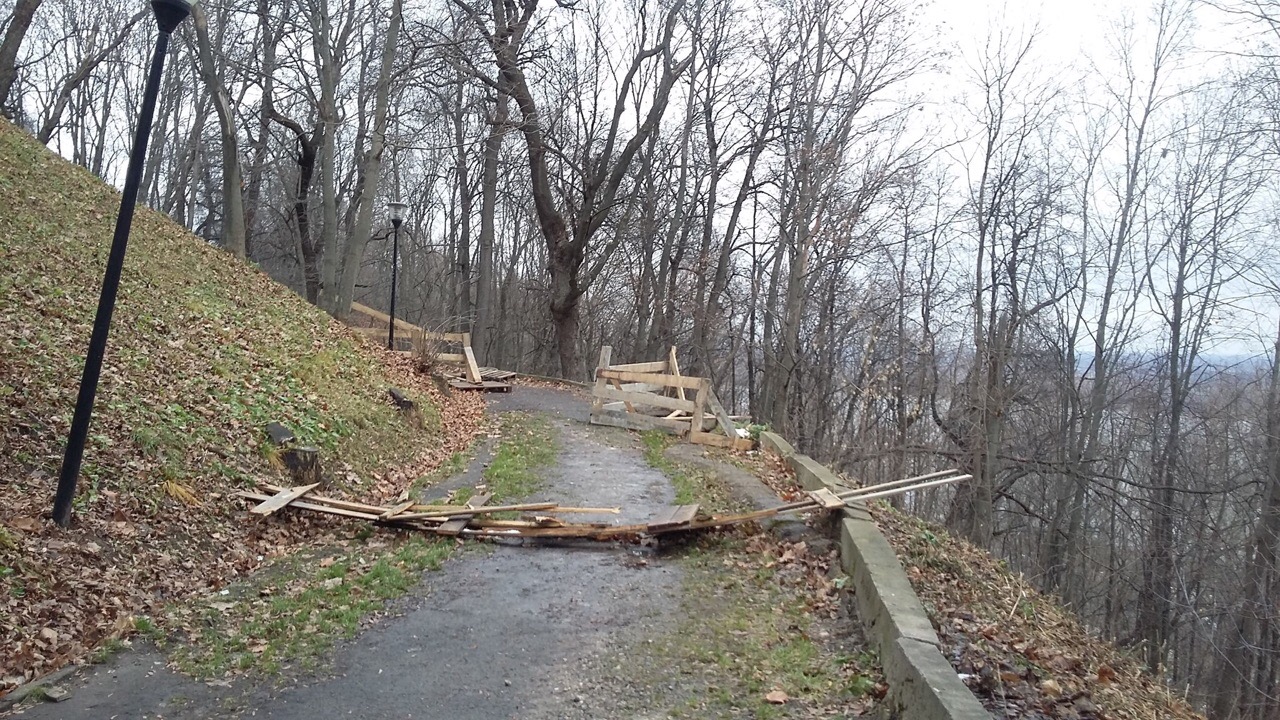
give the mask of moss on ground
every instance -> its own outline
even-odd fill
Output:
[[[179,669],[197,678],[210,679],[244,671],[276,676],[288,670],[312,671],[324,665],[335,642],[354,636],[368,616],[386,608],[389,601],[399,598],[420,582],[422,571],[439,569],[457,545],[446,539],[411,535],[396,537],[389,545],[385,535],[358,541],[342,552],[284,559],[245,582],[209,598],[184,641],[165,648]]]
[[[877,657],[866,649],[848,617],[837,618],[838,590],[825,574],[830,557],[814,555],[803,546],[780,542],[752,528],[702,536],[675,551],[683,572],[681,612],[666,634],[627,650],[627,666],[640,668],[636,681],[651,687],[673,688],[680,699],[666,708],[672,718],[747,717],[757,718],[824,717],[862,714],[884,690]],[[673,460],[664,453],[678,439],[657,431],[642,434],[646,460],[672,480],[678,505],[695,503],[716,513],[742,509],[727,487],[712,473]],[[768,695],[780,691],[788,698],[783,704],[769,702]]]
[[[483,474],[488,490],[495,496],[490,504],[519,500],[532,494],[544,486],[544,482],[538,470],[553,463],[558,453],[558,432],[548,419],[539,415],[513,412],[504,414],[501,418],[501,439],[493,457]]]
[[[742,503],[735,501],[727,486],[712,474],[703,469],[674,461],[665,454],[667,449],[677,442],[683,442],[679,438],[659,431],[647,431],[641,435],[645,459],[653,467],[663,472],[672,483],[675,493],[674,504],[681,505],[698,504],[704,512],[721,513],[743,510]]]

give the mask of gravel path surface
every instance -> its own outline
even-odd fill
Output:
[[[529,718],[582,717],[590,706],[602,717],[647,717],[646,710],[611,713],[612,699],[595,696],[581,669],[661,628],[678,606],[682,573],[679,563],[631,547],[567,544],[556,546],[498,546],[490,552],[463,552],[438,572],[427,574],[403,614],[379,623],[336,649],[332,672],[321,678],[301,678],[284,690],[238,683],[229,688],[213,687],[173,674],[156,653],[130,652],[89,670],[83,681],[63,683],[73,693],[66,702],[40,704],[23,711],[24,718],[160,718],[252,717],[316,720],[320,718]],[[635,435],[586,425],[587,401],[581,393],[518,386],[508,395],[491,396],[491,412],[521,411],[542,413],[559,426],[561,452],[555,465],[545,470],[546,487],[531,498],[593,506],[622,506],[624,514],[600,518],[624,523],[648,518],[673,501],[672,487],[664,475],[646,464]],[[475,478],[488,455],[481,451],[467,474]]]

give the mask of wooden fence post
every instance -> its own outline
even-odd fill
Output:
[[[602,346],[596,370],[606,369],[610,366],[612,350],[611,346],[606,345]],[[599,412],[603,407],[603,400],[597,392],[593,397],[592,404],[592,412]],[[603,390],[607,385],[607,381],[599,377],[597,371],[595,379],[595,386],[597,390]]]

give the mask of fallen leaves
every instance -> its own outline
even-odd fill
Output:
[[[787,693],[781,690],[773,690],[765,695],[764,699],[767,703],[779,705],[785,704],[790,699]]]
[[[1011,574],[993,556],[914,517],[903,514],[880,502],[870,507],[876,522],[897,552],[912,585],[931,614],[945,653],[960,677],[995,716],[1039,719],[1082,720],[1105,718],[1116,720],[1204,720],[1123,651],[1091,634],[1069,613],[1022,579]],[[799,496],[799,489],[785,461],[769,453],[746,456],[758,476],[783,497]]]
[[[63,162],[10,126],[0,123],[0,186],[23,188],[56,186],[57,192],[29,193],[37,199],[0,214],[0,335],[0,476],[5,496],[0,523],[0,693],[91,652],[106,640],[136,632],[140,616],[156,617],[172,604],[216,591],[273,558],[334,538],[332,523],[288,515],[256,523],[246,523],[236,505],[212,501],[275,474],[260,437],[266,419],[287,423],[303,440],[320,446],[337,494],[360,479],[363,500],[398,494],[420,473],[467,446],[482,421],[483,399],[459,394],[446,398],[406,360],[358,341],[352,333],[281,285],[147,210],[137,216],[90,435],[73,528],[65,531],[45,521],[76,392],[118,195],[92,176]],[[440,413],[430,429],[409,430],[385,395],[387,385],[399,387]]]
[[[40,521],[32,517],[17,517],[9,520],[8,525],[13,528],[25,532],[34,533],[39,531],[41,527]]]
[[[932,526],[878,503],[871,507],[875,520],[899,554],[914,588],[932,614],[945,654],[976,696],[997,716],[1070,720],[1101,718],[1140,720],[1157,717],[1167,720],[1203,720],[1184,702],[1170,693],[1158,680],[1113,645],[1093,636],[1068,612],[1002,567],[993,556]]]

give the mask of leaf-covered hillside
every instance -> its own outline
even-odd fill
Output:
[[[252,528],[228,496],[237,489],[276,476],[263,426],[274,419],[291,427],[303,442],[321,448],[325,471],[364,497],[391,493],[464,444],[479,424],[481,402],[473,398],[443,398],[387,353],[361,343],[347,330],[266,275],[205,244],[156,212],[142,211],[136,217],[83,470],[74,529],[62,532],[45,519],[49,511],[119,201],[116,191],[54,155],[14,127],[0,120],[0,497],[0,690],[84,654],[103,639],[128,630],[129,618],[185,594],[206,591],[288,545],[274,527]],[[419,426],[399,415],[386,396],[388,385],[406,389],[425,410]]]

